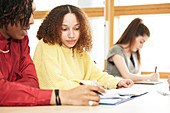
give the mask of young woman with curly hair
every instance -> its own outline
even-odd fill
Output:
[[[97,67],[87,52],[91,50],[92,46],[92,39],[90,27],[87,16],[80,8],[70,5],[63,5],[55,8],[49,13],[39,28],[37,36],[39,40],[40,40],[38,44],[33,58],[37,72],[40,84],[40,88],[45,89],[70,89],[79,86],[81,82],[86,85],[91,85],[95,83],[99,86],[104,86],[106,89],[106,84],[110,84],[110,88],[128,87],[134,84],[130,79],[127,80],[116,78],[101,71]]]

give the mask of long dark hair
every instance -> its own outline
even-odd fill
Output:
[[[6,27],[5,28],[7,29],[8,24],[11,24],[13,27],[14,23],[17,27],[19,21],[21,27],[26,26],[28,26],[29,20],[30,17],[32,12],[33,12],[32,9],[32,4],[33,0],[0,0],[0,28]]]
[[[124,32],[123,33],[119,40],[115,43],[118,44],[130,44],[128,45],[130,49],[131,47],[132,49],[133,44],[134,46],[135,39],[136,37],[141,36],[148,35],[146,36],[150,37],[150,32],[148,28],[143,24],[142,19],[138,18],[135,18],[128,26]],[[140,64],[140,53],[138,49],[137,53],[138,55],[138,60]]]

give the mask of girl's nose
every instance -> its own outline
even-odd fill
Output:
[[[141,44],[140,47],[140,49],[143,48],[143,44]]]
[[[74,37],[74,33],[73,30],[70,30],[69,33],[69,38],[73,38]]]

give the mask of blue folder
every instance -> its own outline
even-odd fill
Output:
[[[100,105],[117,105],[130,100],[143,95],[149,93],[147,92],[146,92],[142,94],[129,97],[130,98],[123,99],[114,103],[107,103],[99,102]]]

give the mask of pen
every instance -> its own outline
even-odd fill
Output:
[[[155,68],[155,74],[157,71],[157,65]]]
[[[103,94],[101,92],[97,91],[92,91],[98,94],[103,96]],[[81,85],[85,85],[81,82],[79,84]]]

